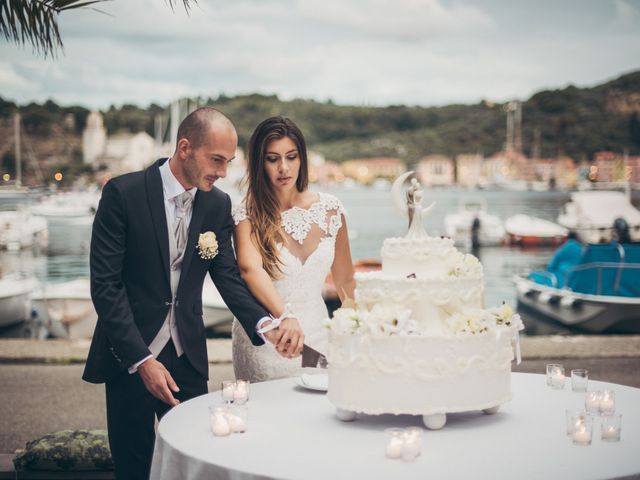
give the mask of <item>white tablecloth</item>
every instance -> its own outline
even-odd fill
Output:
[[[352,423],[344,423],[336,418],[334,409],[324,393],[309,391],[297,386],[294,378],[251,385],[247,433],[215,438],[210,429],[208,406],[221,401],[219,391],[187,401],[171,410],[158,425],[151,479],[310,479],[339,480],[348,478],[387,479],[471,478],[514,479],[584,479],[609,478],[640,473],[640,389],[601,382],[589,382],[589,390],[613,389],[616,393],[617,411],[622,413],[622,440],[617,443],[601,442],[599,421],[594,424],[594,440],[590,446],[574,446],[566,434],[565,409],[583,409],[585,393],[572,393],[569,382],[563,391],[548,389],[543,375],[513,373],[512,378],[513,399],[502,406],[498,414],[491,416],[476,412],[448,415],[447,425],[440,431],[425,430],[421,456],[414,462],[387,459],[384,454],[385,444],[384,427],[422,426],[420,417],[402,415],[360,416]]]

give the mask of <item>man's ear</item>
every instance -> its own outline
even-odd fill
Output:
[[[176,150],[181,158],[184,159],[187,157],[191,148],[191,145],[188,139],[183,137],[179,139],[176,148]]]

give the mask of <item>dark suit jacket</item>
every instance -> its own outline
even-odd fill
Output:
[[[172,299],[169,268],[169,243],[162,184],[159,167],[167,159],[161,159],[145,170],[114,178],[105,185],[93,225],[90,256],[91,294],[98,318],[83,376],[87,382],[101,383],[109,380],[150,354],[148,347],[167,317]],[[265,343],[255,332],[255,324],[268,313],[251,295],[239,274],[231,242],[233,227],[230,197],[215,187],[209,192],[197,191],[193,205],[193,210],[179,284],[176,295],[176,320],[184,352],[192,365],[204,378],[208,378],[208,364],[205,333],[202,317],[202,288],[205,275],[209,272],[224,301],[242,325],[254,344],[259,345]],[[215,232],[219,245],[218,254],[211,260],[202,259],[197,251],[198,235],[208,231]]]

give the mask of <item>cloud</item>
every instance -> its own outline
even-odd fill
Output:
[[[167,103],[180,96],[212,96],[254,92],[275,93],[284,98],[304,97],[350,104],[379,104],[402,103],[428,105],[475,102],[485,98],[497,101],[526,97],[542,88],[558,88],[570,83],[587,86],[640,67],[636,53],[640,50],[640,31],[627,25],[636,21],[639,9],[629,1],[568,0],[559,4],[550,0],[523,3],[500,0],[473,1],[439,0],[327,0],[321,3],[304,0],[213,0],[198,3],[188,16],[179,6],[174,13],[162,0],[120,1],[103,4],[111,17],[90,10],[63,13],[60,26],[65,42],[65,54],[54,60],[34,57],[28,49],[0,42],[1,73],[0,90],[3,96],[23,102],[51,97],[65,103],[77,103],[103,108],[113,103]]]

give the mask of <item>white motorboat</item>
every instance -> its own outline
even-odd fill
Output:
[[[79,278],[66,282],[45,284],[31,294],[33,306],[37,310],[39,322],[48,328],[52,336],[68,338],[91,338],[98,318],[92,302],[90,290],[90,282],[88,278]],[[213,327],[225,331],[230,328],[233,317],[211,280],[207,277],[203,286],[203,321],[205,327]]]
[[[0,327],[4,327],[23,322],[31,317],[31,305],[30,293],[38,287],[38,282],[34,277],[14,275],[8,275],[0,278]]]
[[[230,332],[231,323],[233,319],[233,315],[224,302],[220,294],[208,275],[204,280],[202,297],[203,307],[203,320],[205,328],[213,327],[217,330],[226,332]]]
[[[100,192],[96,191],[80,192],[66,192],[58,193],[44,199],[39,203],[31,207],[31,212],[35,215],[45,217],[49,223],[59,223],[77,225],[91,224],[100,198]]]
[[[92,336],[97,319],[97,315],[92,302],[90,292],[90,282],[88,278],[79,278],[67,282],[43,284],[31,294],[34,309],[38,315],[38,319],[49,331],[50,335],[55,337],[74,338],[88,338]]]
[[[558,245],[562,243],[566,240],[568,233],[567,229],[555,223],[542,219],[522,214],[517,214],[506,219],[504,225],[509,243],[516,245],[527,246]]]
[[[475,240],[481,246],[485,246],[498,245],[502,243],[505,237],[505,229],[502,221],[498,216],[487,213],[487,202],[480,198],[476,199],[469,199],[461,201],[457,212],[445,216],[445,229],[447,236],[451,237],[457,245],[473,244]]]
[[[43,217],[33,216],[27,211],[5,211],[0,213],[0,249],[13,250],[19,250],[31,247],[46,248],[48,241],[48,234],[47,221]]]
[[[616,191],[601,191],[596,190],[575,192],[571,194],[571,201],[566,204],[558,217],[559,224],[576,233],[578,239],[586,243],[605,243],[614,239],[614,222],[619,219],[623,219],[627,226],[630,237],[629,241],[636,242],[640,241],[640,211],[632,205],[627,194]]]

